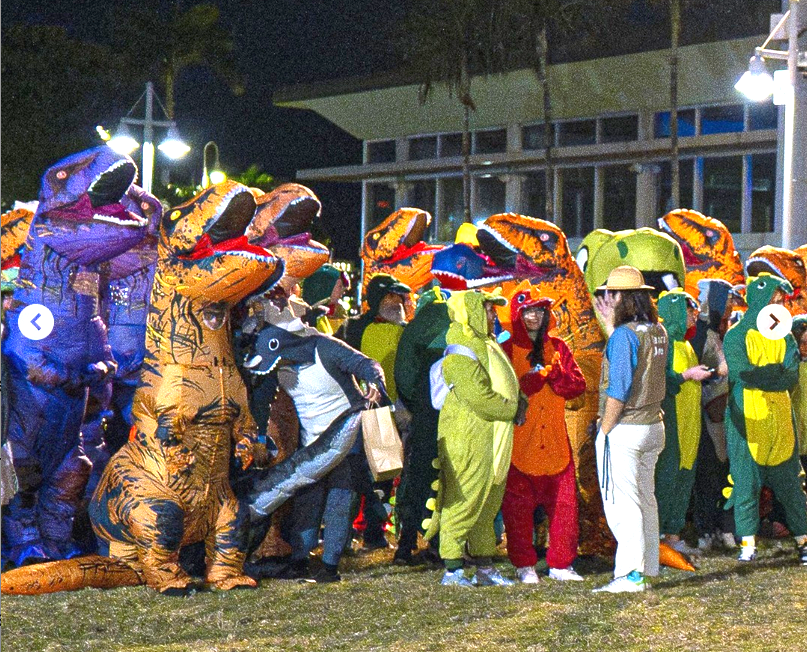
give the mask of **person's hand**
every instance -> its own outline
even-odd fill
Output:
[[[613,329],[613,323],[614,309],[616,301],[616,297],[613,293],[606,292],[605,294],[594,297],[594,307],[597,313],[599,313],[609,332]]]
[[[526,422],[526,414],[528,405],[528,401],[523,397],[519,397],[518,402],[518,406],[516,414],[513,423],[517,426],[523,426]]]
[[[369,383],[367,390],[363,395],[366,400],[371,403],[378,404],[382,401],[382,394],[378,387],[373,383]]]
[[[683,371],[682,375],[685,381],[692,380],[699,382],[712,378],[713,371],[706,366],[701,364]]]

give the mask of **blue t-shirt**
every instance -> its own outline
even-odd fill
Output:
[[[638,354],[640,343],[638,337],[633,330],[625,326],[620,326],[614,330],[607,342],[606,353],[609,363],[608,387],[606,393],[610,397],[622,402],[626,402],[631,392],[634,373],[638,365]]]

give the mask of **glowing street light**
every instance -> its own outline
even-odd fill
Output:
[[[806,0],[788,0],[788,11],[783,14],[762,45],[756,48],[748,69],[734,87],[753,101],[763,101],[773,94],[775,104],[784,106],[784,123],[782,133],[782,247],[792,249],[807,241],[807,163],[807,139],[800,129],[797,134],[796,125],[803,125],[807,112],[807,88],[803,75],[807,67],[807,53],[799,51],[799,37],[807,22],[803,5]],[[765,67],[765,58],[787,61],[787,71],[779,71],[772,77]],[[766,46],[773,40],[787,40],[789,47],[785,50],[771,49]]]
[[[151,192],[155,159],[154,132],[155,127],[167,128],[166,138],[159,144],[158,149],[168,157],[174,159],[182,157],[190,151],[190,147],[181,140],[175,123],[172,119],[155,120],[153,114],[155,97],[166,118],[168,118],[167,112],[156,95],[152,82],[147,82],[145,92],[132,107],[125,117],[121,119],[119,125],[114,134],[106,143],[118,153],[132,154],[140,145],[130,131],[129,126],[142,127],[143,132],[142,153],[142,186],[147,192]],[[137,106],[145,96],[145,113],[143,119],[129,117]]]
[[[205,145],[203,151],[203,170],[202,187],[204,188],[224,182],[227,177],[221,168],[219,157],[219,149],[217,144],[213,141],[208,141]],[[208,149],[214,150],[215,154],[213,166],[209,170],[208,163]]]
[[[759,54],[755,54],[750,60],[748,69],[737,82],[734,87],[751,101],[758,102],[765,100],[773,94],[774,82],[772,75],[768,71],[763,58]]]

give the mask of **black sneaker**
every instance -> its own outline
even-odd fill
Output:
[[[807,566],[807,543],[799,545],[797,549],[801,565]]]
[[[341,577],[337,571],[324,568],[322,568],[312,576],[298,581],[301,583],[324,583],[322,584],[338,582],[341,581]]]
[[[395,553],[393,559],[393,564],[400,566],[408,566],[413,565],[414,560],[411,550],[398,548]]]

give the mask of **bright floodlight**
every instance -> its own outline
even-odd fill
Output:
[[[214,169],[209,174],[210,184],[215,185],[225,182],[227,178],[226,174],[222,170]]]
[[[131,134],[125,123],[121,123],[111,139],[107,141],[107,145],[116,152],[120,154],[124,154],[128,155],[135,151],[140,145]]]
[[[182,141],[176,128],[172,125],[169,129],[165,139],[158,147],[161,152],[170,158],[175,159],[183,157],[190,151],[190,147]]]
[[[745,95],[749,100],[757,102],[765,100],[772,95],[774,85],[773,78],[766,68],[764,60],[760,55],[755,54],[750,60],[748,69],[735,85],[735,89]]]

